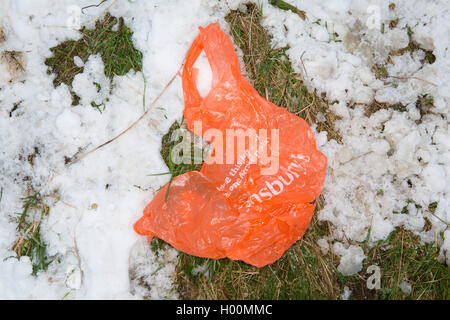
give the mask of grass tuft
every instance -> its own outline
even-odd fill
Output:
[[[274,6],[286,11],[290,11],[299,15],[302,20],[305,20],[306,18],[306,14],[304,11],[300,10],[294,6],[282,0],[269,0],[270,4]]]
[[[203,161],[197,164],[194,160],[194,154],[196,146],[194,142],[194,135],[187,130],[189,129],[182,129],[179,123],[175,121],[171,126],[167,134],[162,137],[162,147],[160,152],[163,159],[169,169],[169,173],[161,173],[171,175],[166,195],[166,200],[169,195],[170,187],[172,180],[177,176],[190,171],[200,171]],[[191,143],[191,155],[184,155],[181,149],[178,155],[182,157],[186,157],[190,160],[189,163],[177,163],[173,161],[172,156],[173,152],[177,152],[173,149],[181,143]],[[160,173],[155,175],[161,175]]]
[[[91,29],[84,27],[79,31],[82,35],[82,38],[78,40],[70,40],[63,42],[56,46],[51,48],[52,56],[44,62],[49,68],[48,72],[57,74],[53,81],[55,88],[64,82],[71,89],[74,77],[78,74],[83,72],[84,67],[78,67],[74,62],[74,57],[78,56],[85,64],[90,55],[100,54],[104,64],[104,72],[107,77],[111,79],[116,75],[125,75],[129,70],[142,71],[142,53],[134,48],[132,41],[133,32],[125,25],[122,17],[117,18],[107,13],[103,19],[96,22],[95,28]],[[80,99],[72,92],[73,105],[77,105]]]
[[[438,262],[439,250],[434,243],[422,244],[420,238],[412,232],[402,228],[398,228],[390,234],[387,239],[376,243],[374,247],[364,246],[364,250],[367,257],[363,265],[363,271],[356,275],[346,277],[341,275],[339,279],[341,285],[347,285],[352,291],[354,299],[381,299],[398,300],[409,299],[413,300],[444,299],[450,299],[450,271],[449,267]],[[370,275],[364,272],[371,264],[380,267],[381,275],[381,286],[380,290],[368,290],[366,283]],[[412,289],[410,294],[405,293],[401,290],[400,285],[404,280],[411,284]]]
[[[31,260],[33,266],[33,270],[32,274],[35,275],[40,271],[46,271],[53,260],[47,255],[47,247],[41,238],[41,223],[49,215],[49,207],[44,203],[43,198],[39,192],[32,190],[30,195],[24,198],[23,199],[23,211],[18,214],[17,223],[17,231],[19,234],[11,249],[19,259],[23,256],[28,256]]]

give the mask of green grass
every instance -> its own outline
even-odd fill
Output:
[[[102,20],[97,21],[93,29],[89,29],[84,27],[78,31],[82,34],[82,38],[78,40],[70,40],[63,42],[56,46],[51,48],[52,56],[44,62],[49,68],[48,72],[56,75],[53,81],[54,86],[56,87],[63,83],[72,88],[72,83],[75,76],[84,71],[84,67],[80,67],[76,66],[73,59],[76,55],[85,63],[88,59],[90,55],[100,54],[104,64],[104,72],[106,76],[112,80],[115,75],[124,75],[132,69],[136,71],[142,71],[142,53],[134,48],[132,41],[132,31],[125,25],[122,17],[117,18],[107,13]],[[72,104],[77,105],[80,99],[72,91]],[[99,105],[94,107],[100,111]],[[116,26],[117,30],[112,29]]]
[[[32,275],[36,275],[40,271],[46,271],[48,267],[53,260],[47,255],[47,245],[41,240],[41,223],[49,214],[49,207],[44,203],[43,198],[39,192],[32,190],[30,195],[22,199],[23,201],[23,211],[18,213],[17,226],[18,237],[12,246],[11,250],[15,252],[18,258],[24,256],[28,256],[31,260],[33,267]]]
[[[199,171],[201,167],[201,164],[195,164],[193,160],[192,163],[188,164],[182,163],[178,164],[173,162],[171,155],[174,150],[174,147],[180,143],[184,139],[182,133],[180,124],[178,122],[174,122],[170,128],[167,134],[163,135],[162,142],[161,154],[165,163],[166,163],[172,176],[177,176],[186,172],[193,171]],[[194,160],[194,144],[195,143],[191,142],[191,154],[187,156]],[[180,155],[183,156],[183,153],[180,149]],[[185,129],[185,133],[189,133],[187,129]]]
[[[450,272],[449,267],[438,262],[439,250],[434,244],[421,244],[420,238],[410,231],[400,228],[392,232],[386,240],[379,241],[374,247],[370,248],[364,243],[364,250],[367,257],[363,265],[363,271],[356,276],[348,277],[340,276],[340,281],[342,285],[346,285],[355,292],[358,297],[364,299],[450,299]],[[364,272],[371,265],[376,265],[380,267],[381,273],[381,290],[368,290],[365,284],[369,275]],[[412,292],[408,295],[402,292],[398,285],[405,279],[412,285]]]
[[[173,178],[184,173],[191,171],[199,171],[203,162],[200,164],[195,163],[194,159],[195,145],[192,138],[191,147],[191,155],[183,155],[182,149],[180,151],[179,156],[186,156],[191,159],[190,163],[176,163],[172,158],[172,153],[177,150],[173,150],[181,142],[188,137],[186,136],[183,137],[182,130],[178,122],[174,122],[169,129],[168,133],[163,136],[162,141],[161,155],[164,161],[169,169],[169,172],[165,173],[158,173],[152,175],[157,175],[170,174],[171,176],[168,189],[167,188],[166,199],[168,198],[170,191],[170,185]],[[186,129],[185,133],[189,136],[190,132]]]
[[[269,3],[274,6],[278,7],[278,8],[286,11],[290,11],[297,14],[304,20],[306,19],[306,15],[304,11],[300,10],[296,7],[282,0],[270,0]]]

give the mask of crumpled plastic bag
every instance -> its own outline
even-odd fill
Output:
[[[306,121],[261,97],[248,81],[241,75],[239,62],[231,39],[214,23],[205,28],[199,28],[200,32],[188,53],[182,75],[182,81],[185,103],[184,116],[190,130],[194,132],[194,121],[201,121],[203,133],[212,128],[225,136],[228,129],[255,129],[257,133],[266,130],[266,135],[258,134],[258,145],[265,146],[273,161],[279,161],[275,172],[270,172],[268,161],[251,162],[249,151],[239,152],[237,144],[227,150],[227,141],[223,143],[223,159],[232,149],[235,153],[235,163],[204,163],[199,171],[191,171],[174,178],[170,185],[169,193],[166,200],[167,185],[160,190],[144,211],[143,217],[133,226],[138,234],[161,238],[182,252],[192,255],[216,259],[227,257],[234,260],[241,260],[258,268],[274,262],[292,245],[304,235],[316,207],[311,202],[321,194],[328,159],[316,148],[314,135]],[[207,57],[213,74],[211,89],[205,98],[200,97],[196,84],[198,70],[192,67],[203,49]],[[216,138],[203,134],[205,139],[214,144]],[[272,129],[278,129],[278,138],[270,133]],[[216,149],[209,157],[221,155]],[[277,142],[278,150],[270,148]],[[238,156],[244,154],[239,163]],[[251,148],[247,140],[246,147]]]

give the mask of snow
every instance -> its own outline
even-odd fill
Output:
[[[327,240],[328,239],[322,238],[318,240],[317,239],[317,244],[318,244],[321,250],[322,254],[327,254],[329,250],[329,244]]]
[[[118,1],[110,10],[111,14],[122,17],[134,33],[133,43],[143,54],[143,70],[114,78],[111,95],[109,81],[103,74],[104,65],[100,56],[91,56],[73,82],[73,90],[81,98],[79,107],[72,107],[69,88],[64,84],[54,88],[43,61],[51,55],[50,48],[65,40],[81,38],[77,31],[63,27],[71,19],[68,8],[74,4],[83,7],[91,1],[49,0],[4,0],[0,21],[6,39],[0,45],[0,51],[13,50],[24,52],[24,71],[10,69],[4,58],[0,60],[0,184],[3,191],[0,201],[0,298],[51,299],[178,298],[172,284],[176,262],[176,250],[169,249],[161,256],[156,256],[131,228],[157,190],[168,181],[169,176],[148,176],[168,170],[159,154],[161,139],[173,122],[181,119],[183,104],[181,81],[177,78],[143,121],[120,139],[70,166],[65,164],[65,157],[72,158],[114,137],[140,116],[144,109],[142,102],[145,89],[147,103],[155,97],[178,70],[191,43],[198,33],[198,27],[217,21],[225,31],[230,30],[223,19],[230,9],[242,8],[245,1],[164,1]],[[439,262],[450,262],[450,142],[449,136],[450,82],[450,4],[444,0],[430,2],[405,0],[287,1],[306,12],[306,20],[291,12],[279,10],[265,0],[260,2],[263,7],[263,25],[273,37],[273,46],[289,46],[287,53],[295,71],[304,76],[309,86],[319,94],[325,94],[331,109],[339,118],[335,126],[343,138],[341,143],[327,139],[327,132],[317,132],[317,146],[330,159],[323,193],[326,204],[317,217],[322,221],[330,221],[334,234],[318,241],[323,252],[330,250],[341,257],[338,270],[344,274],[353,274],[362,270],[365,252],[355,243],[368,240],[370,244],[387,238],[392,231],[401,226],[419,235],[424,242],[436,242],[440,247]],[[50,254],[59,257],[60,263],[51,263],[48,272],[32,276],[30,258],[16,259],[10,248],[17,235],[11,217],[21,210],[21,201],[29,180],[43,194],[57,193],[61,201],[51,204],[50,214],[41,227]],[[371,69],[374,64],[386,62],[389,52],[405,47],[409,42],[407,25],[411,27],[412,37],[423,49],[432,50],[437,60],[432,64],[422,64],[425,52],[418,50],[411,57],[409,52],[393,57],[393,64],[387,63],[387,72],[396,78],[377,79]],[[198,86],[204,96],[209,90],[211,76],[206,58],[198,62],[201,69]],[[401,103],[407,110],[382,109],[368,116],[364,107],[375,100],[381,103]],[[433,98],[433,107],[422,117],[416,101],[425,95]],[[103,8],[91,8],[79,17],[81,24],[90,22]],[[40,148],[33,165],[19,158],[32,154],[35,146]],[[91,101],[106,105],[101,114],[89,105]],[[424,231],[425,217],[431,222],[432,230]],[[389,29],[389,22],[398,17],[399,21],[395,28]],[[74,62],[81,67],[82,61],[75,56]],[[427,207],[437,202],[433,213]],[[395,10],[389,9],[389,3],[396,3]],[[378,26],[385,23],[385,33]],[[18,108],[9,115],[14,105]],[[406,206],[407,214],[401,212]]]
[[[284,12],[269,6],[265,7],[263,24],[273,36],[273,45],[284,46],[289,45],[288,55],[296,71],[304,76],[319,94],[325,93],[332,111],[341,118],[335,124],[343,138],[342,145],[333,140],[324,143],[322,133],[317,133],[318,148],[329,158],[329,164],[324,189],[325,207],[319,213],[319,220],[333,223],[333,236],[320,240],[320,247],[325,248],[324,241],[339,240],[347,249],[335,243],[333,248],[341,257],[340,271],[348,274],[358,272],[361,268],[362,253],[353,246],[348,247],[348,241],[364,241],[369,237],[369,244],[384,239],[396,228],[402,226],[420,236],[422,241],[435,242],[441,246],[441,261],[449,260],[448,225],[450,218],[450,168],[449,127],[448,114],[450,102],[448,89],[450,65],[448,49],[450,45],[449,1],[333,1],[309,2],[289,0],[288,2],[306,12],[306,20],[291,12]],[[432,50],[437,60],[432,64],[421,64],[426,52],[421,50],[392,57],[393,63],[387,63],[387,74],[398,78],[389,78],[385,81],[376,78],[370,68],[376,63],[384,63],[390,52],[406,47],[408,43],[408,26],[412,27],[412,38],[423,49]],[[401,103],[406,106],[406,113],[390,109],[377,111],[368,117],[364,106],[375,100],[391,104]],[[434,99],[433,108],[422,117],[416,102],[421,95]],[[370,25],[371,13],[379,14],[371,17],[385,24],[385,32]],[[432,230],[424,231],[425,217],[432,223]],[[339,34],[337,43],[326,35],[334,31]],[[388,22],[399,17],[398,25],[391,30]],[[439,203],[433,214],[427,207],[433,203]],[[406,206],[408,214],[397,214]],[[389,8],[390,2],[395,4],[394,11]],[[443,242],[439,234],[445,230]]]
[[[338,271],[345,275],[351,275],[357,273],[362,270],[362,262],[366,257],[361,247],[354,245],[352,245],[347,248],[343,247],[345,246],[339,242],[336,242],[333,246],[333,252],[341,257],[340,263],[338,266]]]
[[[65,109],[61,114],[57,116],[55,124],[58,131],[65,136],[75,138],[80,134],[80,129],[81,124],[80,117],[69,109]]]
[[[399,288],[401,289],[404,294],[408,295],[410,294],[412,290],[412,286],[411,285],[407,280],[403,279],[401,283],[399,284]]]
[[[212,82],[212,70],[207,57],[203,50],[197,60],[193,66],[193,68],[197,68],[199,70],[199,74],[196,82],[199,93],[202,98],[206,97],[209,92],[211,88]]]
[[[76,66],[80,68],[84,66],[84,62],[82,60],[79,56],[74,56],[74,63]]]
[[[157,190],[169,180],[168,176],[149,176],[150,173],[168,172],[159,154],[161,139],[175,119],[180,121],[183,107],[181,83],[179,77],[146,118],[120,140],[69,166],[65,164],[65,157],[72,158],[112,138],[138,118],[143,112],[144,74],[147,81],[147,101],[154,98],[177,71],[200,25],[205,26],[222,18],[228,11],[201,1],[184,2],[180,1],[118,1],[110,10],[111,14],[124,17],[126,24],[134,31],[133,40],[135,47],[143,53],[143,73],[131,71],[127,74],[113,79],[113,88],[111,96],[109,81],[103,73],[104,66],[100,55],[91,55],[84,66],[84,72],[76,76],[73,82],[73,91],[81,98],[79,107],[71,107],[71,95],[66,84],[54,89],[52,82],[53,75],[47,75],[44,60],[51,55],[50,48],[65,40],[79,38],[77,31],[54,26],[64,26],[68,18],[66,9],[75,4],[81,7],[91,3],[87,1],[5,1],[0,17],[6,38],[1,50],[25,51],[26,69],[23,82],[8,71],[7,67],[1,62],[0,103],[0,185],[3,191],[0,208],[0,298],[102,299],[127,298],[177,298],[172,286],[176,262],[176,250],[169,249],[164,268],[153,273],[161,263],[144,250],[132,250],[142,239],[131,228]],[[21,210],[21,199],[25,194],[27,176],[31,177],[32,185],[43,194],[57,193],[61,200],[55,204],[51,203],[50,216],[42,223],[42,235],[48,246],[49,255],[59,257],[60,263],[52,263],[47,273],[41,272],[37,277],[31,276],[31,263],[25,256],[18,261],[10,249],[16,237],[15,227],[11,218]],[[134,269],[146,276],[144,282],[149,286],[131,290],[130,275]],[[40,148],[32,166],[26,161],[19,160],[19,155],[31,154],[35,145]],[[90,22],[102,9],[86,10],[87,15],[81,15],[81,24]],[[106,104],[102,115],[90,105],[91,101]],[[21,103],[10,119],[9,114],[14,104]]]
[[[97,55],[91,55],[85,65],[83,73],[80,73],[75,76],[72,84],[73,92],[81,98],[81,104],[84,105],[89,106],[92,100],[98,105],[100,105],[108,95],[110,90],[109,80],[104,73],[104,65],[101,57],[98,53]],[[141,78],[139,82],[143,82]],[[98,85],[100,86],[100,90],[98,89]]]
[[[341,300],[349,300],[352,291],[346,286],[345,285],[344,290],[341,296]]]

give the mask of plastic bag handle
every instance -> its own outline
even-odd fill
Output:
[[[233,83],[232,79],[240,79],[241,75],[239,61],[234,49],[233,43],[230,39],[220,28],[217,24],[211,24],[205,28],[199,27],[200,33],[194,41],[187,55],[182,75],[182,83],[185,101],[185,107],[198,107],[204,99],[199,93],[196,82],[199,70],[193,67],[201,52],[204,51],[210,65],[212,73],[212,81],[210,93],[221,83],[226,82]]]

